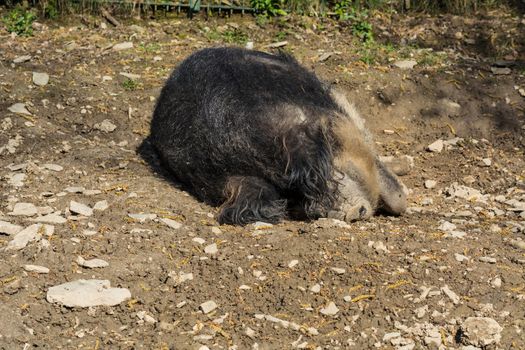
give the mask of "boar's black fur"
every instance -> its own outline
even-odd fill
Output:
[[[277,222],[291,212],[299,213],[308,219],[326,215],[338,201],[338,179],[342,177],[340,171],[334,168],[334,156],[342,146],[332,130],[337,115],[344,112],[331,95],[331,89],[289,55],[283,53],[275,55],[237,48],[209,48],[196,52],[183,61],[172,73],[162,90],[153,114],[150,139],[163,161],[179,181],[200,199],[221,207],[218,219],[220,223],[243,224],[255,221]]]

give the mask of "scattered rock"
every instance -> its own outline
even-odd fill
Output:
[[[60,215],[60,213],[52,213],[47,215],[41,216],[31,219],[31,221],[36,222],[50,224],[62,224],[67,222],[67,219]]]
[[[48,164],[43,164],[43,166],[42,167],[48,170],[55,171],[55,172],[59,172],[63,170],[63,167],[61,166],[60,165],[47,163]]]
[[[157,322],[157,320],[150,315],[147,314],[146,311],[141,311],[137,312],[137,317],[140,318],[138,319],[147,323],[153,324]]]
[[[493,67],[495,66],[491,67],[491,72],[495,75],[508,75],[512,72],[510,68],[506,67],[505,68],[499,67]]]
[[[129,217],[140,222],[141,223],[145,222],[147,220],[153,220],[157,218],[157,215],[155,214],[149,214],[139,213],[137,214],[128,214],[128,218]]]
[[[492,160],[489,158],[483,158],[480,162],[480,166],[485,167],[490,167],[492,164]]]
[[[176,285],[179,285],[187,281],[193,280],[194,276],[193,277],[193,273],[185,273],[181,271],[178,272],[172,271],[168,274],[169,277],[173,279]]]
[[[117,126],[107,119],[106,119],[99,123],[94,124],[94,129],[104,132],[109,133],[114,131],[117,127]]]
[[[200,244],[204,244],[205,242],[206,241],[202,238],[200,237],[196,237],[192,239],[192,241],[197,243]]]
[[[321,285],[320,284],[316,284],[314,285],[310,288],[311,293],[312,292],[315,293],[319,293],[321,289]]]
[[[173,229],[179,229],[183,226],[182,223],[176,221],[168,218],[160,218],[159,220],[165,224],[169,227]]]
[[[28,272],[34,272],[42,274],[46,274],[50,272],[49,268],[41,266],[35,265],[24,265],[24,270]]]
[[[277,48],[282,47],[288,45],[288,41],[282,41],[278,42],[272,43],[266,46],[268,48]]]
[[[201,311],[205,314],[207,314],[211,312],[217,308],[218,306],[212,299],[201,304],[200,307]]]
[[[327,306],[323,308],[320,309],[320,313],[324,315],[331,316],[335,315],[337,314],[339,310],[335,304],[334,302],[329,302]]]
[[[14,104],[8,108],[9,111],[16,114],[20,114],[30,116],[32,115],[27,109],[25,104],[23,103],[16,103]]]
[[[11,174],[7,175],[8,179],[8,184],[14,187],[22,187],[24,186],[24,182],[26,178],[26,174],[20,173],[13,173],[15,174]]]
[[[394,65],[395,66],[401,69],[413,69],[417,63],[415,60],[401,60],[393,63]]]
[[[460,300],[460,297],[454,292],[446,285],[441,288],[441,289],[451,300],[454,304],[458,304]]]
[[[111,48],[116,51],[120,51],[129,49],[133,48],[133,43],[131,42],[124,42],[116,44]]]
[[[22,231],[23,227],[18,225],[12,224],[8,222],[0,220],[0,233],[3,234],[10,235],[14,235]]]
[[[288,267],[291,268],[296,267],[294,266],[298,265],[299,261],[297,260],[293,260],[289,262]]]
[[[461,325],[461,342],[466,345],[470,345],[484,348],[492,344],[497,344],[501,339],[501,333],[503,329],[494,319],[486,317],[468,317]]]
[[[47,73],[43,73],[33,72],[32,79],[34,84],[40,86],[44,86],[48,84],[49,80],[49,76]]]
[[[488,263],[493,264],[495,264],[497,261],[497,259],[492,257],[488,257],[484,256],[485,257],[481,257],[480,256],[479,261]]]
[[[71,212],[79,215],[86,216],[88,217],[93,215],[93,209],[86,205],[75,201],[71,201],[70,203],[70,207],[69,208]]]
[[[95,258],[95,259],[86,260],[82,257],[78,255],[76,262],[79,266],[85,267],[88,268],[101,268],[109,266],[109,263],[104,260]]]
[[[104,200],[96,202],[94,206],[93,205],[93,210],[103,211],[107,209],[109,206],[107,200]]]
[[[32,56],[30,55],[22,55],[24,56],[19,56],[14,59],[13,62],[14,63],[18,64],[19,63],[27,62],[27,61],[31,60]]]
[[[433,180],[425,180],[424,184],[425,188],[430,189],[434,188],[437,184],[437,181]]]
[[[318,61],[319,62],[323,62],[329,59],[334,53],[332,52],[326,52],[319,56]]]
[[[204,252],[207,254],[215,255],[218,251],[217,244],[215,243],[208,245],[204,248]]]
[[[525,250],[525,241],[511,239],[509,244],[516,248],[520,249]]]
[[[19,250],[24,248],[29,242],[33,241],[37,241],[41,238],[43,234],[50,236],[54,231],[54,226],[48,225],[38,224],[34,224],[17,233],[11,241],[7,245],[6,249],[11,250]]]
[[[118,73],[122,76],[123,76],[129,79],[134,80],[140,79],[141,76],[137,74],[130,73],[124,72],[122,72]]]
[[[444,145],[444,141],[441,139],[439,139],[427,146],[427,150],[431,152],[440,153],[443,149]]]
[[[12,216],[33,216],[37,214],[38,210],[36,206],[31,203],[16,203],[13,208],[13,212],[7,213]]]
[[[111,288],[109,280],[85,280],[82,279],[70,282],[49,288],[47,294],[47,301],[51,303],[56,303],[61,304],[67,307],[76,307],[111,306],[117,305],[126,300],[131,298],[131,294],[129,290],[125,288]]]

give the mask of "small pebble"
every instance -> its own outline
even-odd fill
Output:
[[[207,254],[211,254],[212,255],[217,253],[218,251],[217,244],[215,243],[208,245],[204,248],[204,252]]]
[[[79,215],[86,216],[90,217],[89,216],[93,215],[93,209],[86,205],[72,200],[71,202],[70,200],[70,206],[69,208],[71,212]]]
[[[321,313],[328,316],[332,316],[337,314],[339,310],[337,307],[334,302],[329,302],[327,306],[321,309],[320,312]]]
[[[200,308],[204,314],[207,314],[211,312],[217,308],[219,306],[212,300],[210,300],[205,302],[200,305]]]
[[[50,272],[49,268],[43,266],[33,265],[24,265],[24,270],[28,272],[34,272],[42,274],[46,274]]]

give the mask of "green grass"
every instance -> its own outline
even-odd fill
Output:
[[[2,19],[2,20],[5,25],[8,32],[23,36],[31,36],[33,33],[32,24],[36,18],[36,16],[31,10],[27,10],[21,7],[17,6],[8,12]]]
[[[139,83],[134,80],[130,79],[127,79],[121,84],[124,89],[130,91],[135,91],[140,85]]]

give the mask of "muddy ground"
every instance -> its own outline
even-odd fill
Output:
[[[0,233],[0,349],[17,349],[385,349],[525,349],[525,73],[523,44],[525,16],[499,10],[474,17],[377,15],[373,20],[376,44],[365,46],[356,39],[349,24],[296,17],[269,23],[259,23],[251,16],[185,18],[174,16],[131,22],[116,28],[96,17],[72,17],[67,23],[43,22],[31,37],[14,37],[0,30],[0,162],[1,190],[0,220],[19,226],[9,233]],[[377,216],[368,221],[348,224],[331,220],[309,222],[285,221],[277,225],[219,226],[214,217],[217,210],[194,199],[167,178],[145,141],[154,102],[164,81],[177,62],[199,48],[221,45],[242,45],[251,40],[256,49],[275,52],[268,44],[287,40],[283,47],[323,78],[345,91],[366,117],[382,156],[413,157],[413,167],[401,178],[410,190],[408,212],[401,217]],[[116,306],[68,307],[46,300],[49,287],[80,279],[108,279],[113,287],[128,288],[132,296]],[[9,247],[17,232],[51,214],[53,230],[41,226],[24,247]],[[487,317],[499,324],[493,334],[473,335],[466,321],[468,317]],[[110,266],[95,268],[83,267],[77,257],[104,259]],[[70,210],[72,200],[97,209],[79,216]],[[40,87],[33,82],[33,72],[48,73],[50,82]],[[400,69],[393,63],[409,59],[419,63],[411,69]],[[446,142],[441,152],[428,151],[427,146],[440,139]],[[15,103],[23,103],[30,114],[9,112]],[[205,314],[200,304],[213,300],[218,307]],[[17,203],[32,203],[25,215],[18,215]],[[37,265],[50,270],[35,272],[25,265]],[[117,50],[124,42],[131,42],[134,47]],[[152,214],[140,220],[128,214]]]

